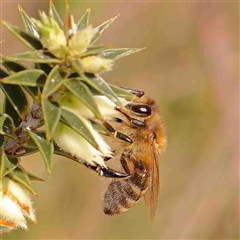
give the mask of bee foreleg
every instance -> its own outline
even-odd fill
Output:
[[[144,122],[137,119],[131,117],[122,109],[118,107],[117,107],[114,109],[121,113],[127,118],[129,122],[133,124],[134,126],[141,127],[146,127],[145,123]]]
[[[116,131],[115,130],[110,124],[105,121],[103,124],[107,131],[108,131],[115,137],[126,142],[127,142],[131,144],[133,141],[126,135],[120,132]]]
[[[133,94],[140,98],[141,97],[145,94],[143,91],[131,88],[127,87],[125,87],[121,86],[121,88],[128,90],[130,90],[132,94]]]
[[[94,166],[87,163],[83,163],[84,165],[94,171],[99,175],[103,177],[112,178],[124,178],[129,176],[129,173],[122,173],[114,170],[110,168],[106,168],[102,167],[101,166],[97,164]]]
[[[112,157],[104,157],[104,159],[103,157],[104,161],[108,161],[112,159]]]

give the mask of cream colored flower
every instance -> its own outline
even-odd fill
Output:
[[[106,143],[97,132],[93,128],[85,119],[82,119],[82,121],[85,121],[85,125],[89,128],[88,129],[94,137],[99,147],[99,150],[95,149],[91,144],[78,133],[72,129],[68,126],[62,123],[58,123],[57,128],[53,136],[54,140],[57,144],[60,147],[67,152],[79,159],[79,161],[82,161],[92,165],[96,165],[96,163],[101,166],[107,168],[104,162],[103,157],[112,157],[112,153],[109,146]]]
[[[91,25],[90,25],[85,28],[81,30],[75,32],[75,34],[73,31],[73,36],[69,39],[68,46],[69,52],[72,57],[76,57],[82,53],[86,51],[91,41],[93,34],[93,29]]]
[[[27,218],[36,224],[36,219],[34,211],[30,197],[28,191],[22,187],[16,182],[5,176],[0,182],[0,233],[11,230],[17,228],[21,228],[26,230],[28,229],[26,219]]]
[[[59,27],[58,23],[54,20],[52,11],[50,10],[49,16],[47,16],[45,12],[39,12],[40,18],[41,20],[32,19],[36,26],[39,34],[40,34],[40,38],[41,42],[45,48],[46,48],[54,55],[59,58],[62,58],[66,56],[67,50],[66,46],[67,42],[66,37],[63,30]]]
[[[79,116],[83,117],[87,119],[94,119],[95,117],[94,113],[81,101],[74,94],[68,93],[60,100],[62,108],[72,112],[76,115]],[[101,114],[105,120],[112,120],[115,118],[120,118],[124,120],[125,120],[125,118],[122,114],[115,110],[116,106],[111,100],[109,100],[106,96],[96,95],[94,98],[99,110],[100,110]],[[128,101],[122,98],[119,98],[123,105],[125,105],[129,103]]]
[[[112,70],[113,65],[114,61],[110,59],[106,59],[101,57],[95,56],[89,56],[81,59],[81,64],[84,71],[84,72],[93,73],[97,73],[106,72]]]
[[[103,167],[106,167],[103,158],[112,156],[111,150],[107,143],[103,140],[102,136],[95,130],[94,130],[88,119],[94,119],[95,117],[94,113],[88,108],[72,93],[67,94],[60,100],[62,108],[71,112],[84,122],[88,129],[91,133],[95,139],[98,145],[99,149],[96,149],[78,133],[63,123],[59,123],[57,128],[53,136],[55,142],[65,151],[87,163],[93,165],[97,164]],[[122,114],[115,110],[116,105],[105,96],[94,96],[95,101],[102,115],[105,120],[111,120],[118,117],[124,120],[126,119]],[[127,104],[127,100],[119,98],[124,105]]]

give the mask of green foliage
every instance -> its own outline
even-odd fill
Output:
[[[18,164],[16,168],[15,168],[10,172],[9,172],[7,176],[11,179],[18,183],[28,190],[30,192],[36,196],[38,196],[35,190],[32,188],[28,174],[23,167]]]
[[[108,20],[95,28],[89,26],[90,10],[89,8],[75,25],[73,18],[69,13],[63,22],[60,16],[51,1],[48,15],[40,11],[40,20],[33,19],[19,6],[19,10],[25,29],[24,31],[2,19],[2,24],[19,40],[28,47],[29,51],[1,57],[0,63],[3,67],[0,71],[0,88],[3,94],[3,101],[1,101],[0,130],[0,178],[6,176],[12,179],[37,196],[36,191],[32,188],[30,180],[43,180],[27,171],[20,165],[20,158],[37,152],[41,153],[48,173],[51,174],[52,154],[59,154],[78,162],[82,161],[71,155],[68,150],[60,148],[53,137],[59,123],[65,124],[97,150],[101,152],[95,132],[102,134],[108,134],[102,123],[104,119],[100,105],[95,101],[95,96],[103,96],[116,106],[123,107],[120,98],[133,100],[135,96],[123,89],[107,83],[99,74],[103,71],[110,71],[115,60],[137,52],[143,49],[127,48],[120,49],[94,45],[108,27],[112,24],[116,17]],[[64,109],[61,104],[61,99],[69,94],[75,97],[92,113],[91,117],[81,116],[71,109]],[[86,72],[84,62],[91,65],[94,72]],[[33,64],[31,68],[24,66],[22,62],[29,62]],[[83,46],[79,42],[79,36],[83,37]],[[72,108],[79,107],[72,104]]]
[[[8,157],[7,157],[4,152],[3,145],[0,150],[1,156],[0,163],[1,161],[0,176],[2,178],[6,175],[11,172],[16,168],[18,163],[19,163],[19,159],[18,158]]]

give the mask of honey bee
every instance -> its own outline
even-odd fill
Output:
[[[115,154],[115,156],[113,160],[119,158],[122,167],[129,176],[122,178],[116,178],[112,179],[104,195],[103,206],[103,210],[105,214],[114,215],[119,214],[126,211],[132,207],[144,196],[146,204],[150,207],[150,216],[153,221],[158,201],[160,177],[159,176],[159,164],[157,154],[165,149],[166,141],[165,131],[162,119],[159,114],[156,103],[154,100],[144,95],[144,92],[134,89],[130,89],[137,97],[133,102],[129,103],[122,109],[115,108],[117,111],[121,112],[124,117],[121,119],[117,118],[115,122],[111,121],[110,123],[117,132],[127,136],[132,141],[123,141],[120,145],[113,147]]]

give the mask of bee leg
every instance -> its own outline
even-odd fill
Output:
[[[103,124],[104,126],[107,130],[109,132],[115,137],[126,142],[131,144],[133,142],[132,139],[131,139],[126,135],[120,132],[116,131],[115,130],[110,124],[105,121]]]
[[[104,159],[103,157],[104,161],[108,161],[112,159],[112,157],[104,157]]]
[[[120,161],[123,168],[125,172],[130,174],[130,171],[128,167],[127,163],[125,159],[125,155],[123,153],[120,160]]]
[[[102,167],[101,166],[97,164],[96,166],[91,165],[87,163],[83,163],[84,165],[97,173],[98,175],[109,178],[124,178],[129,176],[129,173],[122,173],[114,170],[110,168],[106,168]]]
[[[118,107],[115,107],[115,111],[116,110],[123,114],[128,120],[130,122],[135,126],[140,127],[146,127],[145,123],[144,122],[137,119],[131,117],[122,109]]]
[[[122,123],[123,121],[123,120],[119,118],[115,118],[115,121],[119,123]]]
[[[121,88],[128,90],[130,90],[132,94],[133,94],[140,98],[143,96],[144,96],[145,93],[142,91],[135,89],[127,87],[122,87],[121,85]]]

